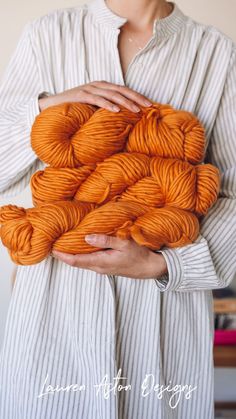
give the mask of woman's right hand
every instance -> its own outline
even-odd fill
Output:
[[[102,80],[103,81],[95,81],[64,91],[64,92],[39,99],[39,108],[41,112],[48,107],[67,102],[78,102],[96,106],[115,112],[117,112],[121,109],[116,105],[121,105],[134,112],[140,111],[140,108],[136,105],[147,106],[151,106],[152,104],[145,96],[137,92],[126,86],[119,85]]]

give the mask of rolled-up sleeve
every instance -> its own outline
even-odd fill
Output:
[[[168,290],[183,291],[215,289],[227,287],[236,275],[236,45],[233,43],[233,47],[222,96],[207,151],[207,161],[218,167],[221,173],[221,185],[218,199],[200,222],[200,233],[196,241],[192,244],[176,248],[170,248],[164,247],[157,252],[164,256],[167,264],[168,273],[155,280],[160,291],[164,292]]]

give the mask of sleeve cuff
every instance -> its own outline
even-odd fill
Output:
[[[179,287],[183,280],[184,269],[182,263],[181,257],[174,249],[166,248],[167,249],[160,250],[156,253],[161,253],[164,257],[166,261],[168,273],[161,276],[155,279],[156,284],[160,291],[171,291],[175,290]]]
[[[166,261],[168,273],[168,281],[167,276],[158,278],[155,279],[156,284],[161,291],[173,290],[176,291],[184,291],[207,290],[222,287],[214,266],[207,240],[200,234],[194,243],[182,247],[170,248],[164,247],[157,252],[162,253]]]

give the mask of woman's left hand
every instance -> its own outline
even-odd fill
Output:
[[[152,251],[145,246],[138,245],[134,240],[125,240],[112,236],[101,234],[96,234],[84,237],[88,244],[105,249],[87,254],[81,254],[73,255],[52,250],[52,255],[58,259],[74,267],[88,269],[103,274],[117,275],[131,278],[142,279],[149,279],[156,278],[167,272],[167,266],[164,257],[161,253],[156,253]]]

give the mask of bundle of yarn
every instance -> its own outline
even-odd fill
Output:
[[[220,185],[220,172],[213,164],[203,164],[205,148],[205,133],[204,128],[197,117],[188,111],[174,109],[171,105],[152,102],[152,107],[140,107],[140,112],[136,113],[120,106],[121,110],[117,113],[90,105],[78,103],[65,103],[47,108],[37,116],[31,130],[31,145],[36,154],[45,164],[45,169],[36,172],[31,178],[30,183],[34,207],[27,209],[13,205],[7,205],[0,208],[1,240],[8,249],[12,259],[16,264],[28,265],[38,263],[48,256],[53,249],[71,254],[90,253],[100,249],[85,242],[85,235],[99,233],[116,236],[122,239],[130,239],[153,250],[157,250],[165,246],[172,248],[193,243],[199,234],[200,218],[206,214],[217,199]]]

